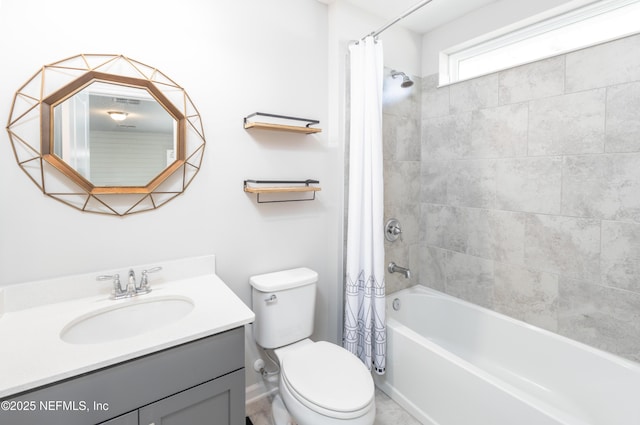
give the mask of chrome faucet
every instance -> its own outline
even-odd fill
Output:
[[[135,295],[137,291],[136,280],[135,273],[133,269],[130,269],[128,273],[128,283],[126,289],[127,294],[131,296]]]
[[[403,274],[408,280],[411,276],[411,273],[409,268],[402,267],[397,265],[393,262],[390,262],[388,266],[388,270],[391,274],[397,272]]]
[[[160,271],[163,267],[155,267],[150,269],[142,271],[141,276],[140,284],[136,286],[136,278],[134,270],[130,269],[128,273],[128,280],[126,288],[123,288],[120,281],[119,274],[97,276],[96,281],[113,280],[113,286],[110,298],[115,300],[145,294],[151,292],[151,288],[149,286],[148,274]]]

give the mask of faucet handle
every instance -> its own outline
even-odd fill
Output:
[[[387,241],[393,242],[400,238],[402,239],[402,231],[399,220],[392,218],[387,221],[385,225],[385,232],[384,234]]]
[[[98,281],[111,280],[109,279],[119,280],[119,274],[115,274],[113,275],[100,275],[96,277],[96,280]]]
[[[162,270],[162,266],[157,266],[159,267],[154,267],[150,269],[141,271],[141,275],[140,286],[139,285],[138,293],[147,293],[151,291],[151,289],[149,286],[148,274],[150,273],[154,273],[159,271]]]
[[[159,271],[163,269],[162,268],[161,266],[157,266],[150,269],[142,271],[142,274],[154,273]]]
[[[100,275],[96,277],[96,280],[99,281],[109,280],[113,280],[113,286],[111,295],[113,299],[114,298],[115,298],[122,295],[124,292],[121,286],[120,277],[119,279],[119,274],[116,274],[112,275]]]

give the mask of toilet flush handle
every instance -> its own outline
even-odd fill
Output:
[[[263,300],[267,303],[275,302],[277,299],[277,298],[276,294],[272,294],[268,297],[264,299],[266,300]]]

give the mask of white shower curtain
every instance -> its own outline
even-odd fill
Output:
[[[367,367],[379,374],[384,374],[386,345],[383,212],[382,111],[383,52],[381,42],[368,37],[350,46],[350,65],[351,71],[350,88],[350,141],[348,218],[345,303],[344,347],[359,357]]]

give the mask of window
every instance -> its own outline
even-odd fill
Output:
[[[440,57],[440,85],[448,84],[564,53],[640,32],[640,0],[601,0],[583,7],[549,18],[532,23],[530,20],[518,26],[516,30],[502,31],[478,38],[443,51]]]

